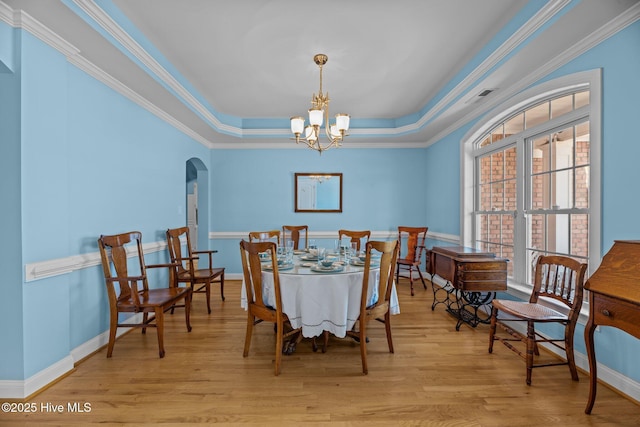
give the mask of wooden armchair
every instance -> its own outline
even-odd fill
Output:
[[[394,353],[391,331],[390,318],[390,302],[398,253],[398,241],[369,241],[366,245],[366,256],[361,299],[360,313],[353,330],[347,332],[347,336],[354,338],[360,345],[363,373],[368,374],[367,355],[367,332],[368,322],[373,319],[385,324],[386,334],[389,352]],[[369,283],[371,257],[372,253],[381,253],[379,283]],[[378,286],[378,300],[369,305],[368,295],[369,286]]]
[[[493,352],[493,344],[495,340],[502,342],[526,361],[526,384],[531,385],[532,368],[549,366],[568,365],[573,381],[579,381],[574,358],[573,343],[575,327],[580,311],[583,299],[583,285],[587,265],[570,258],[562,256],[540,256],[536,264],[534,285],[529,302],[494,299],[493,303],[489,340],[489,353]],[[565,351],[567,361],[534,364],[534,355],[539,356],[538,343],[549,343]],[[564,338],[547,338],[536,332],[535,323],[556,323],[564,326]],[[521,341],[527,346],[525,354],[510,342]],[[519,322],[526,323],[526,333],[516,331],[514,325]],[[501,336],[496,334],[497,325],[509,335]],[[556,304],[552,307],[548,304],[540,304],[541,299]]]
[[[425,243],[428,227],[412,227],[398,226],[399,257],[397,262],[396,283],[402,277],[409,278],[410,282],[411,296],[414,296],[413,277],[413,270],[417,271],[424,288],[426,291],[426,284],[420,268],[422,255],[425,250]],[[403,248],[406,248],[406,254],[402,256]]]
[[[194,293],[205,293],[208,313],[211,313],[210,301],[211,287],[211,283],[220,283],[220,291],[222,300],[225,301],[224,292],[224,268],[213,268],[212,257],[216,250],[210,250],[198,251],[192,250],[188,227],[183,227],[179,228],[166,230],[166,237],[171,261],[177,265],[175,280],[179,283],[188,283]],[[199,255],[208,254],[208,268],[198,268]],[[181,236],[184,236],[187,250],[187,256],[182,256],[182,247]]]
[[[243,269],[245,290],[248,300],[248,312],[247,325],[243,357],[247,357],[249,352],[254,324],[255,325],[264,321],[274,323],[276,332],[275,353],[275,375],[279,375],[281,367],[284,339],[299,333],[300,329],[292,329],[287,315],[282,311],[280,286],[275,242],[248,242],[243,239],[240,243],[240,251]],[[275,307],[265,305],[263,297],[262,276],[262,265],[259,253],[269,252],[273,276],[275,299]]]
[[[109,236],[101,235],[98,241],[110,308],[110,326],[107,358],[111,358],[116,338],[117,327],[137,327],[142,328],[142,334],[146,333],[146,327],[156,327],[160,358],[164,358],[165,352],[163,342],[163,321],[165,312],[175,307],[178,302],[184,301],[187,330],[191,332],[190,317],[191,288],[173,286],[173,277],[175,273],[175,264],[145,265],[140,232],[135,231],[127,233]],[[169,268],[170,288],[149,289],[146,268],[162,268]],[[135,245],[138,261],[138,270],[132,275],[128,270],[127,248]],[[134,316],[127,318],[128,322],[119,323],[119,313],[142,313],[142,321],[138,323],[133,323]],[[116,282],[119,286],[120,291],[116,292]],[[150,318],[149,313],[153,314]]]
[[[255,231],[249,232],[249,242],[260,241],[272,241],[280,247],[280,230],[270,230],[266,231]]]
[[[359,231],[355,231],[342,229],[338,231],[339,235],[339,240],[342,240],[343,236],[349,237],[351,242],[357,244],[356,250],[361,251],[361,243],[362,239],[365,239],[365,243],[369,241],[371,233],[369,230]]]
[[[308,226],[304,225],[296,226],[285,225],[282,227],[283,245],[286,247],[288,241],[293,241],[293,250],[308,249]],[[302,247],[301,244],[301,240],[302,242]]]

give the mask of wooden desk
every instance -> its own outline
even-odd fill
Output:
[[[594,331],[598,325],[611,326],[622,330],[640,339],[640,241],[628,241],[616,240],[613,246],[604,257],[598,270],[587,280],[585,287],[590,293],[589,312],[589,319],[585,327],[585,337],[586,349],[589,361],[590,379],[590,391],[585,413],[590,414],[595,401],[597,384],[597,365],[594,344]]]
[[[458,318],[456,330],[458,330],[463,322],[475,327],[480,323],[490,323],[491,303],[497,291],[507,290],[507,259],[496,258],[494,254],[462,246],[453,246],[449,247],[435,247],[427,251],[427,272],[432,276],[437,275],[447,281],[447,286],[437,289],[432,285],[434,300],[432,304],[432,311],[440,303],[444,304],[449,312]],[[445,291],[445,297],[439,297],[439,291]]]

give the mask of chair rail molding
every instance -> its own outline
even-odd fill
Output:
[[[70,273],[77,270],[96,266],[101,264],[100,253],[96,252],[75,255],[67,257],[29,263],[25,264],[25,282],[28,282],[60,275]],[[167,246],[166,241],[159,241],[142,244],[144,255],[164,250]],[[133,257],[138,255],[135,250],[128,250],[128,257]]]

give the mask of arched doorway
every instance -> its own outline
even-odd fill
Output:
[[[190,230],[191,242],[194,250],[204,249],[208,249],[208,232],[209,228],[208,221],[209,215],[208,210],[209,206],[208,197],[208,171],[204,163],[199,158],[191,158],[186,163],[186,192],[187,198],[186,205],[187,225]]]

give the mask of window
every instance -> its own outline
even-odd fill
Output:
[[[470,131],[464,139],[464,152],[462,168],[463,196],[462,240],[465,245],[493,252],[498,256],[509,259],[508,272],[510,286],[532,285],[535,262],[540,255],[566,255],[590,264],[590,271],[594,271],[600,258],[599,239],[599,212],[600,208],[599,179],[599,140],[594,129],[600,129],[599,102],[599,71],[583,73],[533,88],[496,109]],[[583,79],[581,83],[565,84],[573,79]]]

